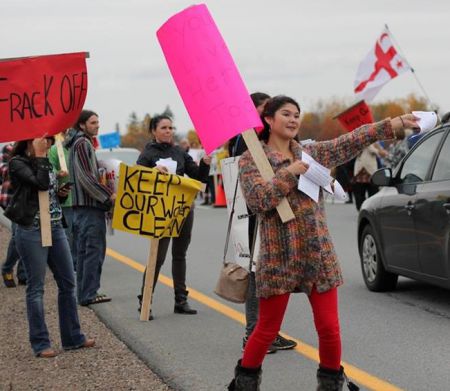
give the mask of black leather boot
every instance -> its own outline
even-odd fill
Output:
[[[187,300],[188,300],[188,296],[189,292],[187,290],[183,289],[175,289],[175,298],[174,313],[181,314],[189,315],[193,315],[197,314],[197,310],[191,308]]]
[[[343,389],[344,382],[346,382],[347,386],[350,391],[358,391],[359,387],[354,384],[355,383],[350,382],[344,373],[344,368],[341,366],[339,370],[335,370],[323,368],[319,366],[317,373],[317,378],[318,384],[317,391],[342,391]]]
[[[193,315],[197,314],[197,310],[194,309],[190,307],[189,303],[186,301],[180,302],[176,301],[174,307],[174,313],[180,314]]]
[[[237,365],[235,368],[235,376],[231,383],[229,384],[228,389],[230,391],[260,391],[260,388],[262,372],[261,366],[257,368],[245,368],[241,366],[241,360],[239,360]]]

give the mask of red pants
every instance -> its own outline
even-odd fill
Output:
[[[319,339],[319,354],[321,367],[334,370],[340,370],[341,354],[341,345],[339,321],[338,316],[337,289],[335,288],[323,293],[319,293],[314,289],[309,297],[309,299],[313,312],[315,325]],[[242,360],[242,366],[249,368],[257,368],[262,364],[268,348],[271,344],[279,332],[286,308],[291,294],[287,293],[282,295],[273,296],[267,299],[260,298],[259,303],[259,315],[257,324],[246,345]]]

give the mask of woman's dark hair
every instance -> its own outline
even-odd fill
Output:
[[[84,131],[83,130],[80,125],[80,124],[84,124],[88,121],[90,117],[94,115],[98,117],[98,114],[90,110],[82,110],[79,117],[77,121],[73,126],[76,129],[80,131]]]
[[[15,143],[11,152],[11,157],[14,156],[26,156],[26,151],[28,147],[28,141],[32,142],[34,140],[32,139],[28,139],[30,140],[25,140],[19,141]],[[47,139],[51,139],[52,141],[52,146],[55,142],[55,137],[53,136],[48,136]]]
[[[286,104],[292,104],[297,107],[298,110],[301,111],[298,103],[293,99],[289,97],[282,95],[278,95],[268,100],[264,107],[263,114],[262,112],[261,118],[264,125],[264,129],[260,132],[259,137],[261,140],[266,141],[269,139],[270,132],[270,128],[269,124],[265,121],[264,117],[274,117],[275,113],[283,106]]]
[[[170,116],[166,115],[157,115],[152,118],[151,119],[149,126],[149,131],[151,132],[156,129],[159,123],[160,122],[165,119],[172,121],[172,119]]]
[[[257,107],[263,103],[266,100],[270,99],[270,96],[267,94],[260,92],[255,92],[250,95],[251,98],[255,107]]]
[[[32,141],[30,140],[21,140],[23,141],[19,141],[14,144],[11,154],[11,158],[13,156],[25,156],[28,145],[28,141]]]

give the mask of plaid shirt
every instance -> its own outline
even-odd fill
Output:
[[[12,151],[14,144],[7,144],[3,149],[0,158],[0,206],[4,209],[6,209],[12,195],[11,185],[8,174],[8,163],[11,157]]]

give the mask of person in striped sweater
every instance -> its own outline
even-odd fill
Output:
[[[70,151],[70,162],[69,171],[74,183],[71,191],[73,212],[73,241],[75,260],[77,267],[77,296],[79,304],[85,306],[109,301],[112,299],[99,293],[102,268],[106,251],[106,231],[105,212],[112,207],[115,197],[107,187],[101,183],[93,141],[99,130],[99,118],[95,112],[83,109],[74,127],[78,131],[70,132],[71,136],[66,140],[65,145]]]

